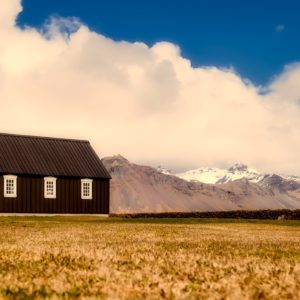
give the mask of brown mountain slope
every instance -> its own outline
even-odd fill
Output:
[[[115,213],[136,212],[173,212],[237,210],[240,209],[280,209],[284,208],[293,209],[300,208],[300,200],[292,197],[275,189],[260,186],[256,184],[243,180],[237,181],[222,185],[209,185],[186,181],[171,175],[167,175],[160,173],[155,169],[150,167],[133,164],[121,156],[108,157],[103,159],[104,164],[112,176],[111,187],[111,212]]]

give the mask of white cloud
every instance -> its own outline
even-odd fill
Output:
[[[142,43],[117,42],[92,31],[75,19],[54,19],[41,31],[31,28],[21,29],[15,26],[15,17],[20,10],[20,2],[15,0],[2,0],[0,15],[0,100],[1,108],[0,131],[90,139],[101,156],[121,153],[132,161],[154,165],[163,164],[168,167],[181,169],[207,165],[211,166],[226,165],[241,161],[263,171],[277,171],[288,173],[300,174],[300,137],[299,98],[300,66],[296,64],[288,67],[267,88],[262,96],[260,88],[243,79],[231,69],[226,70],[213,67],[193,68],[189,60],[182,57],[178,46],[165,42],[158,43],[150,47]]]
[[[15,17],[20,13],[22,9],[21,4],[19,0],[3,0],[1,1],[0,10],[0,27],[6,29],[15,25]]]

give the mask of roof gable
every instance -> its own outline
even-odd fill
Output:
[[[110,178],[109,174],[88,141],[41,137],[4,134],[0,134],[0,173],[24,174],[48,176],[82,177],[93,178]]]

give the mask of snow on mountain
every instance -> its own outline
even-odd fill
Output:
[[[203,167],[198,169],[192,170],[182,173],[176,174],[176,176],[185,180],[190,181],[196,181],[208,184],[215,184],[223,178],[225,177],[228,172],[228,171],[224,169]]]
[[[209,184],[221,184],[241,179],[246,179],[252,182],[256,183],[260,181],[264,178],[264,174],[259,174],[256,170],[249,167],[240,163],[238,163],[227,169],[213,168],[206,168],[206,167],[188,171],[183,173],[176,174],[177,177],[184,179],[188,181],[196,181]]]
[[[213,168],[209,168],[205,167],[193,170],[188,171],[183,173],[176,174],[174,175],[180,178],[192,182],[199,182],[209,184],[223,184],[234,181],[242,179],[246,179],[253,183],[258,183],[264,186],[273,187],[271,188],[277,187],[278,189],[287,191],[300,189],[300,177],[296,176],[290,176],[274,174],[266,174],[260,173],[256,170],[249,167],[241,163],[236,163],[231,167],[227,169]]]
[[[298,183],[300,183],[300,177],[296,176],[292,176],[280,175],[283,179],[290,181],[294,181]]]
[[[174,175],[171,170],[168,169],[164,167],[160,166],[158,166],[156,170],[161,173],[167,175]]]
[[[216,183],[220,184],[241,179],[246,179],[250,181],[251,182],[257,183],[261,181],[264,177],[264,174],[260,174],[259,172],[254,169],[250,168],[244,164],[238,163],[231,167],[227,170],[227,174],[220,180]]]

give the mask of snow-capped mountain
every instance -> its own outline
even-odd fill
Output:
[[[121,155],[103,158],[102,161],[112,176],[111,185],[111,200],[110,211],[116,213],[163,212],[217,211],[241,210],[282,209],[300,209],[300,183],[296,184],[290,184],[278,175],[270,175],[261,181],[265,184],[249,182],[247,179],[239,180],[234,180],[224,184],[205,184],[197,181],[191,182],[184,180],[173,175],[164,174],[151,167],[138,165],[130,162]],[[226,176],[227,180],[229,175],[233,179],[240,178],[244,173],[254,180],[256,180],[253,176],[258,173],[240,164],[226,170],[224,174],[216,169],[202,168],[202,175],[206,173],[211,174],[210,181],[214,178],[218,181]]]
[[[232,182],[239,180],[245,179],[252,183],[256,183],[266,188],[276,189],[283,192],[299,191],[299,195],[300,193],[300,177],[294,176],[289,176],[277,174],[268,174],[260,173],[256,170],[245,165],[241,163],[236,163],[231,167],[227,169],[215,168],[204,167],[188,171],[183,173],[175,174],[171,171],[165,168],[161,167],[157,168],[157,171],[166,175],[172,175],[180,178],[185,180],[189,182],[195,182],[209,184],[224,184]]]
[[[229,182],[241,179],[246,179],[250,181],[255,183],[259,182],[263,179],[265,175],[259,173],[254,169],[250,168],[244,164],[238,163],[227,169],[213,168],[206,168],[206,167],[188,171],[183,173],[176,174],[176,176],[189,181],[198,181],[203,183],[212,184],[220,184]]]

